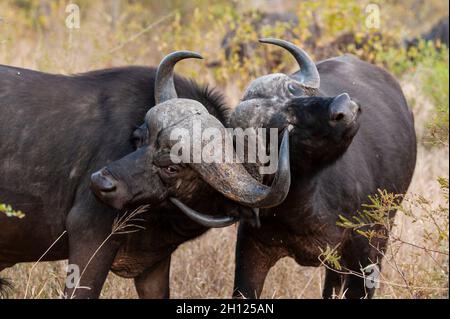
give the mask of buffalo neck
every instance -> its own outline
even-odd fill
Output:
[[[318,187],[320,180],[320,172],[300,173],[291,170],[291,186],[287,197],[283,203],[278,206],[261,210],[261,217],[264,219],[272,219],[288,221],[293,218],[302,218],[312,213],[314,195],[318,191],[319,187]],[[266,178],[265,181],[270,179]]]

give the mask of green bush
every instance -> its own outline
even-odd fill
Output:
[[[4,204],[0,203],[0,213],[2,213],[6,214],[6,216],[10,217],[14,217],[21,218],[25,217],[25,214],[19,210],[15,210],[9,205]]]
[[[449,131],[449,60],[448,49],[443,49],[442,52],[436,52],[431,54],[424,59],[421,66],[425,68],[422,81],[422,90],[431,100],[434,106],[434,111],[432,116],[427,125],[429,129],[429,134],[428,139],[431,143],[448,145]]]

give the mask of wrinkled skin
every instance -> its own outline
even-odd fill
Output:
[[[0,166],[0,200],[25,213],[24,219],[10,218],[0,213],[0,271],[17,263],[37,261],[41,256],[63,232],[67,231],[44,257],[42,261],[69,259],[69,263],[78,265],[83,270],[94,252],[110,233],[113,220],[119,212],[105,205],[96,198],[89,188],[91,174],[113,161],[133,152],[144,137],[140,128],[146,113],[154,104],[155,68],[131,67],[102,70],[74,76],[53,75],[19,68],[0,66],[0,107],[2,114],[0,121],[0,151],[2,155]],[[66,296],[78,298],[98,298],[109,269],[122,277],[134,278],[138,294],[142,298],[160,298],[169,296],[168,278],[171,253],[181,244],[204,233],[208,229],[192,221],[170,203],[165,203],[138,217],[145,219],[138,223],[146,228],[136,233],[112,236],[102,247],[90,263],[81,279],[80,285],[91,289],[66,289]],[[225,122],[228,111],[219,95],[184,79],[174,78],[179,96],[199,101],[220,121]],[[189,203],[199,211],[210,214],[232,214],[236,206],[216,192],[211,192],[208,185],[202,184],[207,189],[199,189],[198,196]],[[186,171],[185,179],[189,180],[190,172]],[[234,215],[240,214],[237,208]],[[20,278],[11,278],[13,282]]]
[[[236,250],[235,297],[256,298],[260,296],[267,273],[281,257],[291,256],[302,266],[320,266],[321,249],[337,247],[337,251],[342,257],[341,263],[348,270],[361,273],[361,268],[373,263],[380,264],[387,240],[373,240],[370,245],[364,237],[336,225],[340,214],[350,219],[368,200],[368,196],[382,189],[403,195],[407,190],[415,167],[416,145],[413,117],[397,81],[384,70],[347,55],[326,60],[317,64],[321,82],[319,89],[312,89],[283,74],[273,74],[259,78],[250,84],[242,101],[232,114],[230,122],[232,127],[274,127],[283,128],[292,124],[290,143],[292,181],[289,195],[279,207],[261,210],[261,228],[257,229],[244,222],[240,222]],[[371,298],[375,289],[366,287],[363,279],[353,275],[342,275],[327,269],[322,297],[329,298],[343,289],[347,298]],[[264,177],[269,182],[271,177]]]

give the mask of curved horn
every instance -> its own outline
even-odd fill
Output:
[[[312,59],[308,55],[305,51],[291,43],[287,41],[279,39],[271,38],[265,38],[258,40],[262,43],[272,44],[279,46],[285,49],[291,53],[296,60],[300,68],[300,70],[289,76],[303,85],[311,88],[318,89],[320,86],[320,76],[316,66]]]
[[[170,99],[177,98],[177,94],[175,89],[173,77],[173,71],[175,64],[179,61],[188,58],[204,59],[201,55],[195,52],[187,51],[176,51],[167,55],[160,63],[157,70],[156,74],[154,95],[156,104],[161,103]]]
[[[206,227],[213,228],[219,228],[228,226],[233,224],[240,219],[237,217],[229,216],[217,217],[203,214],[190,208],[177,199],[170,196],[169,200],[190,218],[196,222]]]
[[[208,184],[228,198],[244,206],[252,207],[265,208],[276,206],[282,203],[288,194],[290,186],[289,138],[289,132],[285,129],[281,144],[277,169],[274,179],[270,187],[260,183],[251,176],[241,164],[237,163],[226,163],[216,164],[212,163],[207,165],[199,164],[191,164],[193,168],[197,171]]]

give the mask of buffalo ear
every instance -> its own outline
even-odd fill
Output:
[[[144,126],[145,125],[141,126],[135,126],[135,128],[130,138],[130,140],[132,144],[135,148],[136,149],[140,148],[143,144],[145,140],[146,136],[146,130]]]

